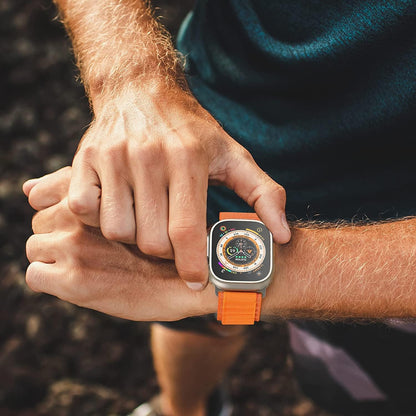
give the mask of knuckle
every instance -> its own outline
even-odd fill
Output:
[[[144,166],[154,166],[155,161],[159,160],[161,153],[161,147],[159,143],[155,141],[150,141],[152,142],[148,142],[136,144],[129,149],[130,158],[135,162],[139,162]]]
[[[242,159],[246,160],[250,162],[254,161],[254,159],[252,155],[247,149],[242,146],[239,146],[238,157]]]
[[[187,265],[186,267],[183,266],[177,267],[177,270],[179,275],[183,280],[191,282],[203,282],[205,281],[207,276],[205,274],[203,270],[201,270],[200,266],[196,265],[192,267],[191,265]]]
[[[171,258],[172,256],[171,247],[169,243],[164,242],[160,241],[144,240],[139,239],[137,244],[141,252],[147,255],[162,258]]]
[[[269,179],[271,182],[271,188],[269,192],[270,192],[272,196],[281,201],[285,201],[286,199],[286,191],[282,185],[276,183],[270,179]]]
[[[105,222],[101,224],[101,231],[103,235],[107,240],[114,241],[122,241],[132,239],[134,240],[134,233],[122,229],[115,224]]]
[[[254,206],[262,197],[267,196],[267,199],[270,200],[272,199],[279,204],[283,203],[284,204],[286,200],[286,192],[284,188],[280,185],[273,181],[271,178],[267,177],[263,182],[253,188],[248,197],[247,200],[250,206]]]
[[[28,258],[29,262],[32,262],[34,258],[34,254],[36,246],[36,239],[34,235],[30,236],[26,243],[26,257]]]
[[[66,255],[75,259],[79,258],[83,254],[84,234],[82,227],[77,227],[68,232],[63,233],[58,237],[56,237],[56,242],[58,246],[62,247],[62,251],[66,253]]]
[[[203,148],[199,142],[192,141],[191,143],[188,143],[184,145],[184,154],[189,158],[193,159],[198,158],[198,159],[203,157],[204,153],[204,149]]]
[[[39,200],[36,190],[37,192],[36,186],[33,188],[32,189],[30,193],[29,192],[28,201],[29,203],[32,208],[37,209],[38,207],[38,200]]]
[[[41,274],[37,263],[33,261],[28,267],[26,271],[26,283],[32,291],[38,292],[41,291],[42,283],[43,277],[42,279],[42,274]]]
[[[248,166],[255,164],[254,159],[249,151],[245,148],[239,144],[233,143],[230,147],[225,154],[227,154],[225,167],[227,174],[231,175],[235,171]]]
[[[105,162],[111,163],[112,162],[121,156],[124,155],[125,149],[125,143],[122,141],[116,141],[114,142],[109,144],[104,148],[102,152],[102,156]]]
[[[134,244],[135,242],[135,230],[121,230],[118,232],[118,236],[117,241]]]
[[[34,187],[31,191],[29,195],[28,200],[29,204],[36,210],[42,209],[44,204],[44,190],[42,190],[42,183],[38,184],[40,185]]]
[[[193,221],[186,222],[185,221],[180,224],[169,224],[169,236],[171,240],[176,243],[180,243],[188,240],[193,234],[199,225]]]
[[[94,210],[94,206],[89,202],[89,198],[84,197],[81,193],[77,193],[73,191],[70,191],[68,195],[68,205],[70,210],[76,215],[85,215],[90,213]]]
[[[78,151],[74,157],[74,161],[78,163],[86,162],[90,161],[94,159],[97,153],[97,150],[95,146],[91,144],[86,144],[85,142],[80,145],[80,147]]]
[[[55,174],[61,176],[61,175],[65,177],[70,177],[72,171],[72,167],[70,166],[65,166],[59,169],[59,170],[55,172]]]
[[[263,193],[264,189],[261,188],[264,188],[260,185],[258,185],[251,191],[247,198],[247,203],[251,206],[255,206],[256,203],[259,199]]]
[[[34,234],[36,234],[40,232],[39,227],[41,212],[43,211],[40,211],[35,214],[32,219],[32,230]]]
[[[202,159],[205,153],[203,148],[200,143],[194,140],[186,142],[176,141],[170,147],[170,152],[173,159],[178,164],[186,164],[193,161]]]

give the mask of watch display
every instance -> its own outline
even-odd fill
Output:
[[[246,220],[225,220],[216,224],[211,233],[211,268],[213,273],[221,280],[234,282],[239,281],[253,281],[258,282],[266,278],[270,275],[272,266],[271,255],[272,237],[270,231],[266,228],[264,224],[258,221]]]
[[[261,237],[248,230],[236,230],[223,235],[216,246],[217,256],[225,266],[237,272],[244,272],[251,271],[257,268],[262,264],[264,260],[265,247]]]

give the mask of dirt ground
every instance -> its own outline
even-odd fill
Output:
[[[71,305],[47,295],[33,293],[25,286],[24,275],[27,264],[25,256],[25,241],[30,234],[30,224],[33,213],[21,191],[23,180],[50,172],[70,163],[78,141],[90,121],[90,115],[82,87],[76,79],[76,72],[67,37],[56,17],[56,9],[48,0],[1,0],[0,5],[0,202],[0,319],[0,416],[50,416],[123,415],[158,391],[149,348],[149,325],[117,319]],[[230,391],[235,404],[235,415],[265,416],[276,415],[311,416],[326,415],[302,396],[292,378],[291,361],[288,353],[286,328],[283,323],[258,325],[251,332],[248,344],[229,378]],[[159,1],[167,25],[174,33],[186,9],[172,3]]]

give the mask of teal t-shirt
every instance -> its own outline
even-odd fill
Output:
[[[331,219],[359,217],[377,219],[416,214],[416,142],[415,138],[416,92],[416,3],[411,1],[356,0],[340,1],[302,0],[199,0],[183,26],[178,39],[178,48],[186,57],[188,79],[193,92],[201,103],[223,126],[225,130],[251,152],[259,165],[287,190],[287,212],[299,218]],[[245,210],[243,203],[229,191],[215,188],[211,193],[211,208]]]

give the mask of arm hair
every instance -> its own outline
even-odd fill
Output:
[[[292,241],[285,246],[277,247],[275,278],[265,298],[265,304],[270,306],[272,310],[271,314],[279,317],[333,319],[358,318],[375,319],[396,317],[401,318],[416,317],[416,218],[411,217],[399,220],[373,223],[348,224],[344,222],[334,224],[298,223],[292,228]]]
[[[179,54],[174,48],[169,33],[155,18],[148,1],[142,0],[54,0],[60,10],[63,22],[71,38],[78,67],[88,95],[93,100],[95,96],[105,95],[106,99],[110,98],[118,93],[120,89],[126,89],[131,85],[162,88],[177,86],[187,91],[187,86],[183,72],[183,60]]]

